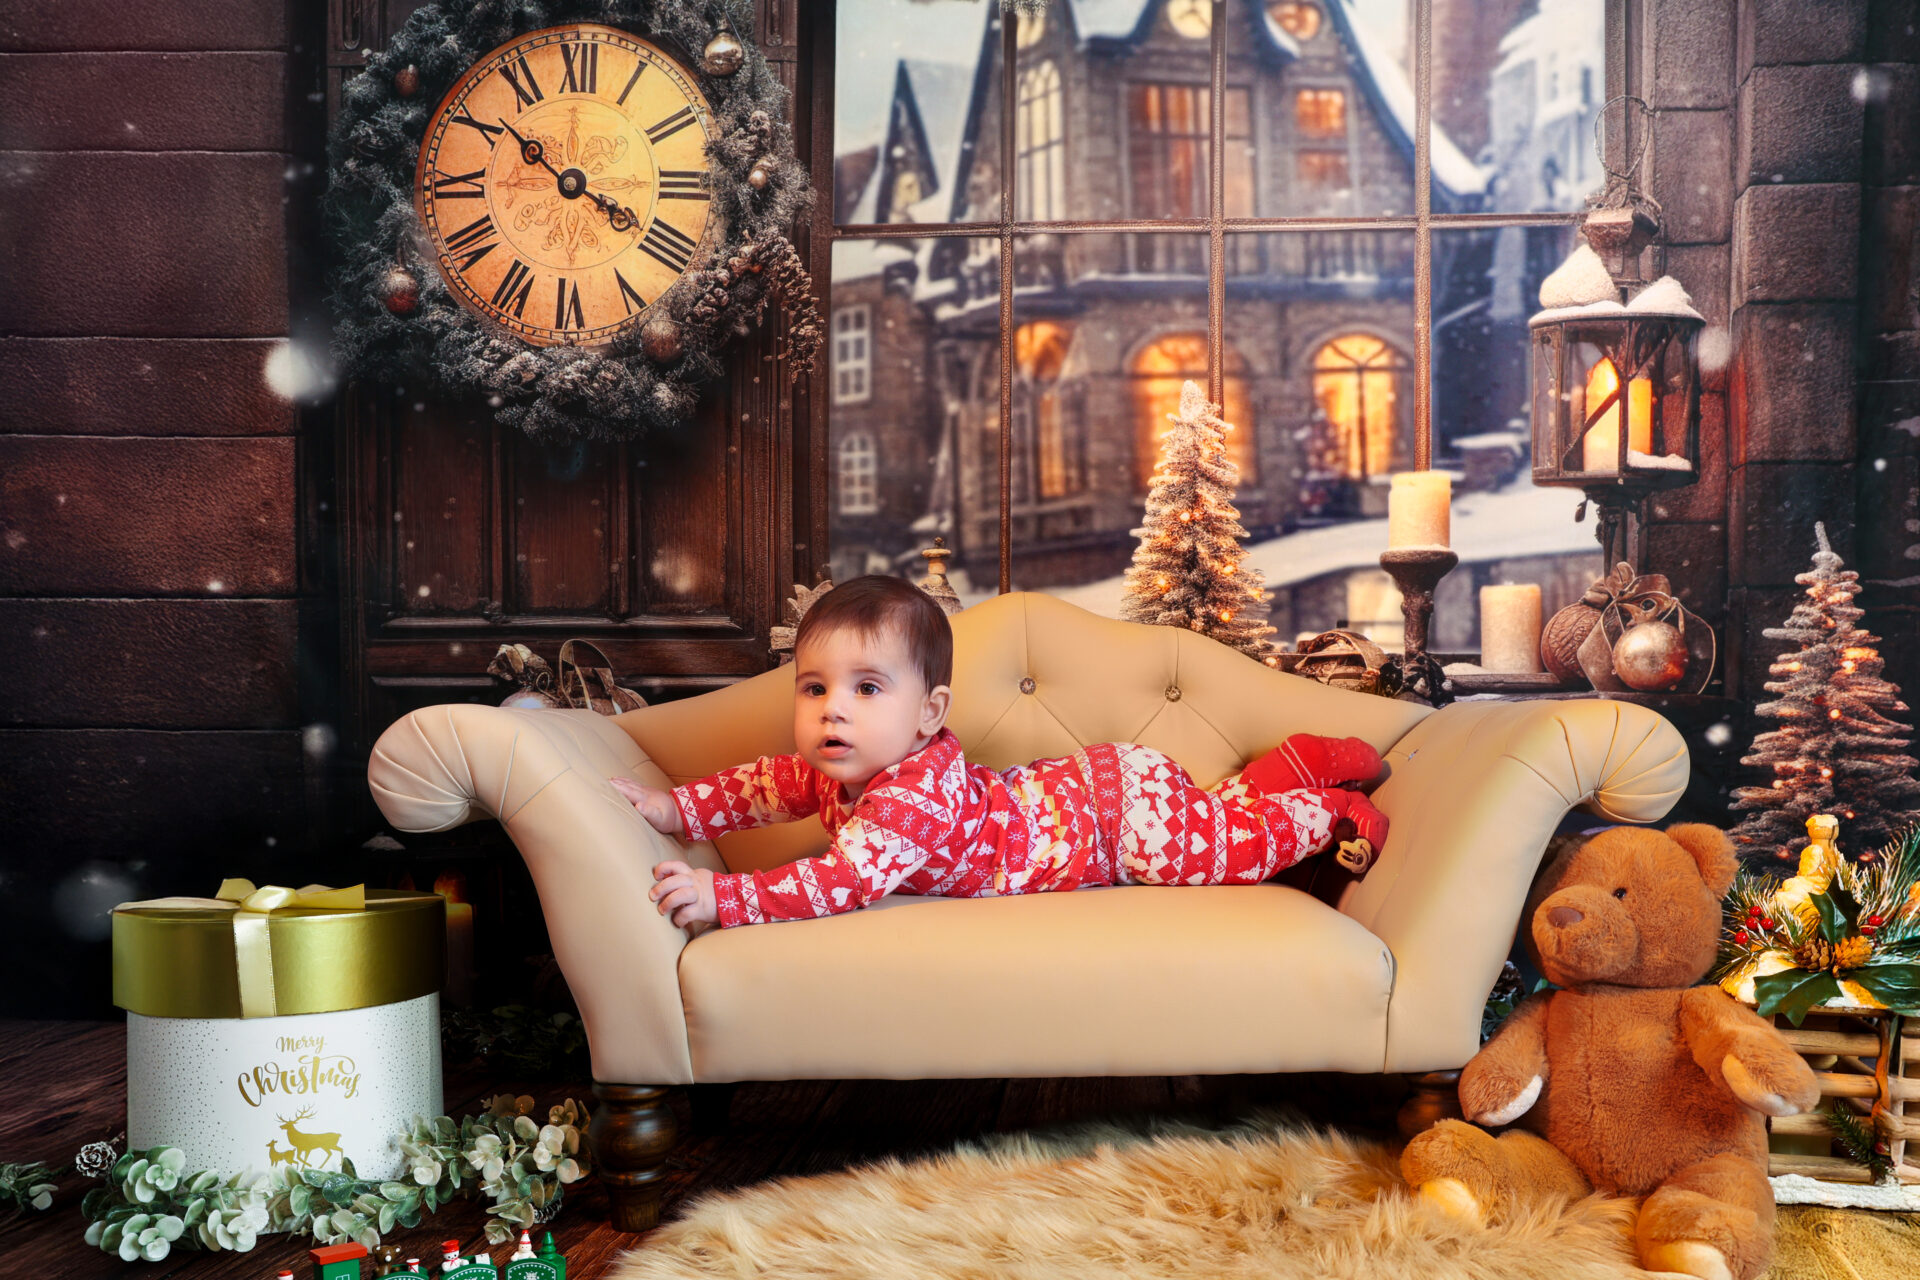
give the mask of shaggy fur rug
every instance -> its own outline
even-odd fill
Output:
[[[1632,1202],[1595,1197],[1534,1207],[1483,1229],[1466,1227],[1408,1193],[1392,1149],[1270,1118],[1222,1132],[1161,1123],[1146,1134],[1096,1126],[1056,1135],[1012,1135],[910,1163],[891,1160],[838,1174],[784,1180],[700,1199],[609,1271],[610,1280],[704,1280],[761,1276],[797,1280],[1108,1280],[1318,1280],[1335,1276],[1363,1280],[1644,1280],[1632,1257]]]

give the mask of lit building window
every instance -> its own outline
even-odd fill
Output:
[[[842,439],[838,452],[839,510],[842,515],[863,515],[876,513],[879,508],[877,486],[877,451],[870,435],[865,432],[854,432]]]
[[[1210,89],[1200,85],[1134,84],[1128,90],[1130,201],[1132,216],[1143,219],[1204,218],[1209,214],[1208,182]],[[1226,90],[1225,213],[1229,218],[1255,215],[1250,95],[1245,88]],[[1205,239],[1197,236],[1141,235],[1132,237],[1133,268],[1138,271],[1204,275],[1207,270]]]
[[[1042,499],[1061,498],[1085,489],[1084,422],[1070,419],[1059,382],[1073,332],[1069,325],[1043,321],[1020,326],[1014,337],[1015,364],[1018,380],[1015,390],[1016,473],[1016,489]]]
[[[871,341],[870,328],[870,308],[864,305],[835,308],[833,326],[833,343],[834,403],[841,404],[864,402],[870,398]]]
[[[1044,36],[1046,25],[1046,14],[1044,10],[1021,11],[1016,14],[1016,39],[1018,48],[1025,49],[1032,47]]]
[[[1346,333],[1320,347],[1313,360],[1313,396],[1317,409],[1313,446],[1313,465],[1320,471],[1356,479],[1388,474],[1402,465],[1408,452],[1401,438],[1401,412],[1410,366],[1404,355],[1380,338],[1366,333]]]
[[[1344,138],[1346,130],[1345,93],[1339,89],[1302,89],[1296,92],[1295,105],[1296,126],[1301,136],[1309,138]]]
[[[1016,217],[1022,220],[1056,220],[1066,217],[1064,190],[1065,186],[1064,121],[1062,81],[1057,65],[1051,60],[1045,60],[1021,73],[1016,124],[1017,150],[1016,173]]]
[[[1320,28],[1322,15],[1317,5],[1310,3],[1299,3],[1292,0],[1279,0],[1268,5],[1267,12],[1272,21],[1297,40],[1304,42],[1313,38]]]
[[[1304,184],[1332,189],[1343,189],[1350,186],[1350,180],[1347,155],[1344,151],[1304,151],[1296,152],[1296,168],[1299,181]]]
[[[1136,479],[1141,490],[1147,487],[1158,459],[1160,439],[1171,426],[1168,415],[1177,410],[1183,383],[1190,379],[1207,386],[1207,339],[1204,333],[1169,334],[1143,348],[1134,359],[1131,368],[1136,430]],[[1222,417],[1229,425],[1226,439],[1229,458],[1239,467],[1239,484],[1244,488],[1257,481],[1255,433],[1245,358],[1230,345],[1221,358],[1224,376]]]

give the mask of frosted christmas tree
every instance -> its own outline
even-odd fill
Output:
[[[1916,758],[1903,750],[1911,745],[1911,727],[1890,717],[1908,711],[1897,686],[1879,677],[1884,664],[1875,647],[1879,638],[1855,626],[1864,611],[1852,602],[1860,590],[1857,571],[1843,570],[1822,525],[1816,524],[1817,549],[1811,570],[1795,577],[1807,590],[1784,626],[1764,629],[1766,638],[1796,642],[1799,650],[1782,654],[1771,666],[1767,690],[1781,697],[1756,706],[1756,715],[1780,721],[1782,726],[1758,736],[1743,764],[1769,767],[1773,775],[1770,785],[1736,789],[1734,809],[1751,812],[1731,834],[1744,849],[1788,858],[1801,845],[1807,817],[1828,812],[1844,818],[1854,853],[1877,849],[1920,810],[1920,780],[1915,780]]]
[[[1269,657],[1274,628],[1267,624],[1267,597],[1260,574],[1245,567],[1242,540],[1247,536],[1232,502],[1239,471],[1226,452],[1227,425],[1193,380],[1183,385],[1178,412],[1168,415],[1172,425],[1162,438],[1160,455],[1146,502],[1144,526],[1133,532],[1141,539],[1125,576],[1122,613],[1127,620],[1192,629],[1259,659]]]

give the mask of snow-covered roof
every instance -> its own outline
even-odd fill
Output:
[[[973,67],[951,63],[902,59],[898,68],[896,99],[904,98],[915,118],[925,146],[925,156],[934,176],[934,189],[927,198],[904,212],[915,221],[946,221],[959,214],[956,197],[958,171],[975,71]]]
[[[832,249],[832,278],[836,284],[877,276],[891,265],[912,260],[916,256],[908,243],[896,240],[856,239],[835,240]]]
[[[1415,96],[1405,70],[1355,13],[1353,0],[1325,0],[1327,11],[1358,59],[1357,76],[1374,100],[1385,129],[1410,157],[1416,130]],[[1444,190],[1458,198],[1483,194],[1494,175],[1493,170],[1475,163],[1465,155],[1437,123],[1430,123],[1432,177]]]
[[[1067,0],[1074,31],[1082,41],[1123,42],[1136,45],[1150,34],[1161,0]],[[1255,30],[1265,36],[1271,52],[1290,58],[1299,56],[1298,43],[1267,14],[1265,0],[1246,0],[1253,13]]]

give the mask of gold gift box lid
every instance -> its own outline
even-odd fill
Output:
[[[270,941],[272,1013],[277,1016],[337,1011],[406,1001],[441,990],[445,968],[445,902],[439,895],[369,888],[363,909],[349,910],[282,906],[263,920]],[[131,1012],[157,1017],[215,1019],[243,1017],[234,907],[205,900],[166,899],[123,904],[112,913],[112,983],[114,1004]]]

